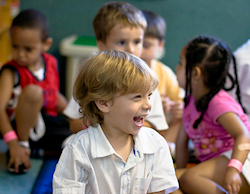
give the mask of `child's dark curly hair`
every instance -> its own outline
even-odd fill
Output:
[[[231,60],[234,60],[233,55],[230,49],[227,45],[217,38],[209,36],[199,36],[188,42],[186,49],[186,87],[185,106],[189,103],[190,95],[192,91],[191,82],[191,73],[194,67],[198,66],[201,70],[204,80],[205,86],[209,88],[210,92],[199,99],[196,106],[197,110],[201,112],[201,116],[196,120],[193,126],[195,128],[197,128],[202,119],[204,114],[208,107],[209,102],[219,90],[223,89],[227,90],[231,89],[236,86],[237,90],[236,91],[239,103],[241,104],[240,93],[240,89],[238,83],[237,76],[235,80],[228,74],[228,70]],[[232,82],[232,87],[226,89],[224,88],[227,75]],[[234,63],[235,68],[235,74],[237,75],[236,63]]]

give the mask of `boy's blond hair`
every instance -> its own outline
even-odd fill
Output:
[[[85,125],[88,126],[87,119],[92,127],[103,122],[103,115],[101,111],[96,107],[95,101],[100,99],[103,100],[112,100],[116,96],[124,95],[125,94],[142,92],[143,93],[155,90],[158,84],[158,79],[155,74],[142,59],[128,53],[114,50],[107,50],[95,55],[84,61],[76,79],[73,90],[73,95],[75,99],[79,104],[83,119]]]
[[[140,27],[144,30],[145,30],[147,26],[147,22],[141,10],[126,2],[119,1],[117,2],[109,2],[104,4],[98,12],[94,19],[93,23],[96,39],[101,41],[106,44],[107,35],[108,36],[111,30],[115,25],[119,24],[124,27]]]

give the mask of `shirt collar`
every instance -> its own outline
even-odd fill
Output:
[[[89,127],[90,142],[91,148],[91,154],[93,158],[104,157],[108,156],[109,155],[115,154],[115,151],[109,142],[104,133],[102,130],[100,125],[96,126],[98,127]]]
[[[163,147],[162,146],[157,140],[157,137],[152,137],[158,135],[156,131],[142,127],[139,133],[138,134],[133,136],[134,142],[134,154],[138,156],[143,156],[143,154],[151,154],[156,152]],[[108,156],[109,155],[116,154],[115,150],[113,148],[106,137],[100,125],[96,126],[98,127],[89,127],[90,142],[91,148],[91,154],[93,158],[104,157]]]

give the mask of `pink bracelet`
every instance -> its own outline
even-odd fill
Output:
[[[227,166],[230,167],[234,167],[235,168],[240,172],[241,172],[243,164],[238,160],[236,159],[231,159]]]
[[[4,141],[7,143],[12,140],[17,139],[18,139],[17,135],[13,129],[12,131],[10,131],[4,134],[3,137]]]

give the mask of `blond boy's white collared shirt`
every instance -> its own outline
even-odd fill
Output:
[[[53,193],[78,193],[101,194],[134,194],[138,193],[142,194],[165,190],[167,194],[178,188],[178,182],[176,178],[172,160],[167,143],[164,138],[155,131],[151,129],[142,127],[139,133],[133,137],[134,139],[134,147],[126,163],[117,153],[116,153],[104,134],[100,126],[95,128],[91,127],[76,134],[69,144],[64,149],[56,168],[53,179]]]

